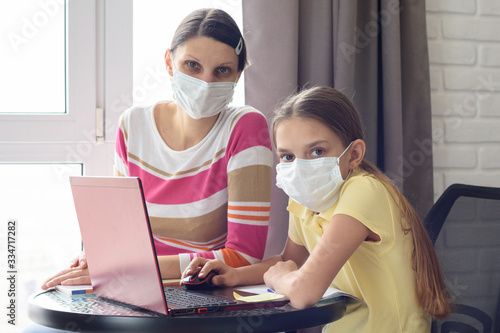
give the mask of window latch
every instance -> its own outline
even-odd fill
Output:
[[[102,108],[96,108],[96,118],[95,129],[96,143],[100,144],[104,143],[104,109]]]

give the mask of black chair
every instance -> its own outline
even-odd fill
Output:
[[[500,188],[478,186],[458,184],[453,184],[441,195],[424,220],[424,224],[435,247],[445,279],[455,305],[450,316],[446,319],[432,321],[432,333],[446,333],[450,332],[465,333],[500,333]]]

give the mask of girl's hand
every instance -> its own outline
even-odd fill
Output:
[[[291,260],[286,261],[281,261],[277,263],[268,270],[264,275],[264,281],[268,287],[274,290],[277,294],[287,295],[286,286],[289,284],[285,283],[284,279],[289,273],[296,272],[298,268],[297,264]]]
[[[232,268],[228,266],[220,260],[216,259],[212,260],[206,259],[207,258],[196,257],[191,262],[182,275],[181,279],[185,278],[186,276],[191,275],[198,271],[199,271],[198,277],[202,278],[205,277],[210,271],[214,271],[218,274],[212,278],[212,284],[220,286],[232,287],[238,285],[239,281],[239,275],[236,269]]]

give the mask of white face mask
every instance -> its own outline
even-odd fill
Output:
[[[324,157],[313,159],[300,159],[296,158],[293,162],[286,162],[277,164],[276,168],[277,172],[276,181],[276,186],[282,189],[291,199],[313,211],[318,212],[323,212],[330,208],[338,198],[339,192],[345,180],[342,177],[339,165],[339,160],[352,144],[352,141],[349,145],[339,157]]]
[[[172,89],[175,95],[176,101],[189,116],[194,119],[199,119],[213,116],[218,114],[223,111],[232,100],[234,92],[235,82],[216,82],[208,83],[204,81],[185,74],[174,69],[174,73],[172,81]]]

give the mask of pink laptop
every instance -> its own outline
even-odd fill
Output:
[[[186,290],[183,286],[163,287],[156,255],[145,202],[140,179],[132,177],[69,177],[79,224],[88,263],[93,288],[96,295],[167,315],[183,315],[266,307],[278,307],[287,304],[288,300],[278,300],[265,302],[247,303],[234,300],[232,288],[217,288],[207,291],[198,291]],[[187,296],[200,299],[200,304],[187,304],[180,299]],[[218,300],[207,301],[215,296]]]

